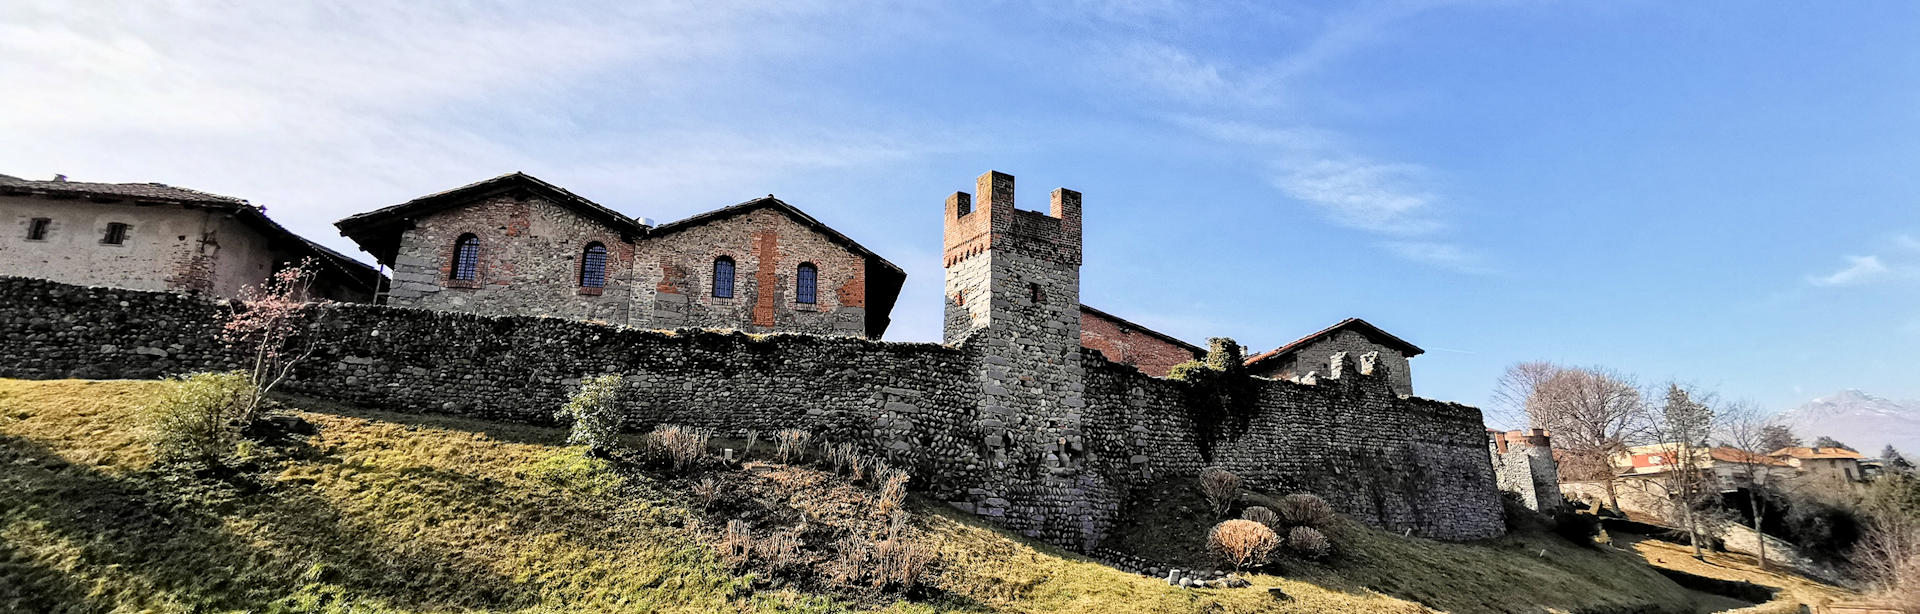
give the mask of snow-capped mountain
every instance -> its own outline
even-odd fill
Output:
[[[1814,399],[1779,416],[1780,420],[1788,425],[1810,446],[1817,437],[1828,436],[1848,445],[1870,458],[1878,455],[1884,446],[1891,444],[1910,458],[1920,453],[1920,401],[1895,401],[1866,394],[1858,390],[1845,390],[1833,395]]]

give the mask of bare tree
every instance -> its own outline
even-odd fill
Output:
[[[1601,367],[1558,368],[1536,386],[1525,405],[1531,426],[1548,430],[1563,458],[1559,468],[1564,479],[1599,481],[1605,485],[1611,507],[1619,509],[1613,458],[1626,451],[1627,441],[1639,438],[1645,427],[1643,397],[1629,375]]]
[[[1723,407],[1719,414],[1720,439],[1724,445],[1740,452],[1732,460],[1735,479],[1744,483],[1747,488],[1752,528],[1758,537],[1757,557],[1762,570],[1768,569],[1765,534],[1762,528],[1767,507],[1765,502],[1777,492],[1773,469],[1773,460],[1765,454],[1779,448],[1769,447],[1777,442],[1769,440],[1769,434],[1784,427],[1773,422],[1752,405],[1744,402],[1733,402]]]
[[[1713,480],[1706,470],[1704,462],[1709,454],[1708,438],[1714,433],[1717,419],[1713,396],[1674,382],[1666,385],[1664,400],[1659,406],[1651,408],[1646,417],[1648,432],[1663,456],[1663,470],[1654,482],[1662,488],[1689,535],[1694,558],[1703,559],[1701,545],[1702,532],[1700,508],[1708,496],[1715,493]]]
[[[243,287],[236,301],[229,302],[230,310],[223,325],[222,336],[224,341],[246,352],[251,363],[247,371],[251,387],[240,416],[240,424],[249,424],[256,418],[269,392],[286,378],[297,363],[311,354],[315,348],[310,340],[302,344],[296,343],[298,328],[304,314],[316,264],[311,258],[276,272],[260,285]]]
[[[1546,428],[1533,423],[1530,404],[1536,401],[1536,393],[1543,384],[1562,371],[1561,367],[1545,361],[1532,361],[1511,364],[1496,383],[1489,412],[1488,420],[1506,428],[1518,428],[1526,426]]]

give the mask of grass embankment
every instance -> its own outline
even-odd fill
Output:
[[[1386,594],[1451,612],[1645,612],[1694,612],[1688,592],[1631,554],[1605,547],[1582,547],[1552,534],[1516,534],[1477,543],[1454,543],[1403,537],[1341,518],[1326,531],[1336,546],[1334,553],[1320,562],[1279,557],[1272,566],[1275,572],[1325,589]],[[1162,484],[1149,499],[1128,512],[1133,521],[1111,539],[1108,545],[1157,560],[1184,565],[1209,565],[1203,536],[1215,520],[1204,499],[1183,484]],[[1272,499],[1256,494],[1243,497],[1242,504],[1273,506]]]
[[[1544,604],[1565,610],[1617,609],[1647,588],[1576,579],[1582,575],[1635,579],[1644,565],[1524,538],[1473,546],[1409,540],[1357,527],[1341,531],[1349,543],[1341,563],[1289,569],[1290,578],[1256,575],[1252,589],[1185,590],[1016,538],[942,507],[916,503],[917,521],[941,552],[934,593],[917,601],[804,592],[728,571],[694,525],[703,522],[693,497],[665,481],[635,472],[617,476],[570,465],[561,447],[564,431],[457,419],[354,412],[298,413],[320,429],[301,446],[258,451],[242,472],[203,478],[154,468],[140,430],[138,406],[168,383],[0,380],[0,610],[60,612],[150,611],[381,612],[526,611],[551,612],[827,612],[877,609],[894,612],[1412,612],[1426,609],[1397,595],[1457,611],[1539,611],[1519,604]],[[1575,561],[1532,565],[1528,553],[1543,546]],[[1282,586],[1295,600],[1275,603],[1262,588]]]
[[[1694,559],[1690,546],[1629,533],[1614,533],[1612,546],[1642,556],[1648,564],[1714,579],[1745,582],[1777,589],[1773,599],[1743,612],[1762,614],[1799,612],[1803,606],[1809,610],[1815,610],[1832,603],[1862,599],[1857,592],[1794,574],[1773,569],[1763,571],[1754,557],[1728,552],[1704,551],[1704,560]]]

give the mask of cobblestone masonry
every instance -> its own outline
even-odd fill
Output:
[[[385,409],[547,424],[582,376],[622,372],[632,392],[624,403],[626,426],[637,431],[672,422],[739,436],[747,430],[807,429],[823,440],[850,442],[913,470],[915,489],[1051,542],[1090,551],[1113,525],[1131,487],[1157,477],[1188,478],[1207,465],[1226,466],[1259,490],[1318,493],[1341,511],[1378,526],[1439,538],[1472,539],[1498,535],[1503,525],[1485,433],[1477,409],[1393,394],[1391,369],[1372,355],[1335,354],[1322,374],[1302,382],[1257,379],[1257,399],[1217,424],[1187,401],[1189,384],[1148,376],[1079,345],[1080,194],[1056,190],[1048,215],[1012,208],[1012,177],[992,172],[980,179],[981,208],[961,193],[947,201],[947,344],[890,343],[843,337],[645,330],[555,318],[483,315],[371,305],[325,304],[312,309],[303,328],[318,349],[285,385],[287,391]],[[0,377],[140,378],[235,367],[239,361],[215,341],[222,304],[169,293],[82,287],[0,276]]]
[[[1500,490],[1512,493],[1527,507],[1537,511],[1550,512],[1564,507],[1564,499],[1560,488],[1557,463],[1552,457],[1549,436],[1541,428],[1530,431],[1488,431],[1490,452],[1497,485]]]
[[[1374,342],[1361,333],[1350,330],[1341,330],[1326,338],[1318,340],[1305,347],[1297,349],[1289,356],[1262,366],[1254,374],[1277,379],[1294,379],[1316,372],[1323,375],[1333,355],[1341,353],[1357,356],[1369,353],[1375,353],[1391,374],[1391,382],[1396,393],[1406,395],[1412,395],[1411,376],[1407,357],[1392,349]]]
[[[641,244],[636,258],[638,279],[633,304],[647,306],[634,315],[633,325],[655,328],[694,326],[858,336],[866,332],[865,259],[771,208],[759,210],[649,238]],[[713,261],[724,255],[737,263],[732,298],[713,297]],[[796,295],[796,274],[800,263],[814,264],[817,274],[815,303],[800,303]]]
[[[421,217],[405,234],[393,264],[392,283],[387,300],[392,305],[499,315],[551,316],[614,323],[628,322],[634,247],[632,240],[610,226],[580,216],[538,196],[501,194],[462,208],[445,210]],[[457,238],[472,233],[479,241],[476,275],[473,281],[452,279],[451,263]],[[608,249],[604,288],[582,288],[579,269],[586,247],[596,241]]]

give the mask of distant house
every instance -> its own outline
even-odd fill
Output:
[[[1795,470],[1795,479],[1804,486],[1844,488],[1849,487],[1865,478],[1861,464],[1863,457],[1860,453],[1849,449],[1833,447],[1788,447],[1769,453],[1770,457],[1777,459]]]
[[[1204,349],[1171,336],[1145,327],[1098,309],[1082,304],[1080,308],[1081,343],[1083,347],[1098,351],[1110,361],[1133,366],[1142,372],[1157,377],[1165,377],[1174,365],[1205,357]]]
[[[1682,466],[1678,444],[1657,443],[1630,447],[1610,458],[1616,472],[1610,493],[1607,484],[1596,481],[1568,482],[1560,486],[1568,497],[1599,501],[1614,501],[1622,511],[1666,522],[1675,522],[1671,476]],[[1782,460],[1725,446],[1691,447],[1694,459],[1691,467],[1702,475],[1708,490],[1724,492],[1753,487],[1756,483],[1781,488],[1796,476],[1792,467]]]
[[[262,209],[240,199],[156,183],[102,183],[67,181],[63,175],[50,180],[29,180],[0,174],[0,220],[10,228],[0,242],[0,275],[40,278],[64,283],[156,291],[195,292],[224,297],[234,296],[245,286],[258,285],[283,267],[311,258],[318,267],[311,293],[316,297],[344,301],[370,302],[384,279],[375,269],[294,234],[267,217]]]
[[[1387,367],[1393,391],[1402,395],[1412,395],[1409,359],[1423,353],[1422,349],[1393,335],[1359,318],[1349,318],[1334,325],[1272,350],[1247,358],[1246,365],[1253,375],[1277,379],[1289,379],[1303,376],[1312,371],[1326,368],[1334,353],[1345,352],[1354,357],[1369,353],[1377,353],[1377,364]]]

